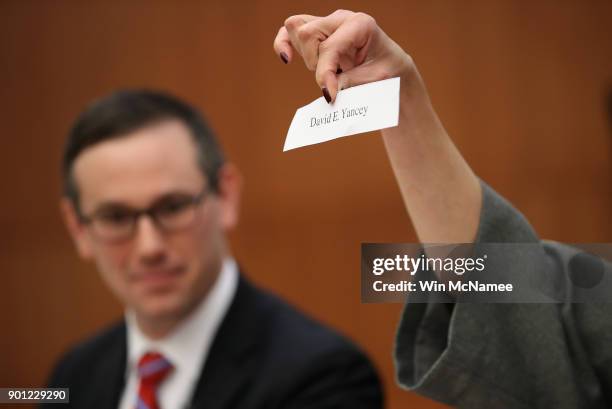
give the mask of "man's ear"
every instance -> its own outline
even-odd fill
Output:
[[[60,211],[66,226],[74,242],[80,257],[86,260],[90,260],[92,256],[91,241],[78,217],[73,201],[65,197],[63,197],[60,202]]]
[[[218,193],[221,215],[221,222],[224,229],[229,230],[233,228],[237,225],[239,217],[239,209],[242,186],[242,175],[236,166],[231,163],[225,163],[220,169],[218,173]]]

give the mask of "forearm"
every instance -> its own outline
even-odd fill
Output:
[[[424,84],[415,66],[409,61],[401,76],[399,127],[382,130],[385,147],[405,205],[419,239],[422,243],[458,243],[474,241],[478,225],[481,205],[481,190],[479,181],[459,152],[446,132],[431,104]]]
[[[363,13],[355,13],[345,10],[338,10],[328,16],[322,17],[299,15],[289,17],[280,29],[274,42],[274,49],[284,62],[290,62],[297,52],[302,56],[307,67],[312,70],[326,100],[332,103],[340,89],[398,76],[402,78],[400,90],[400,110],[399,127],[383,130],[384,142],[406,207],[421,242],[432,243],[474,242],[481,203],[481,195],[479,182],[448,136],[432,107],[424,84],[410,56],[381,30],[373,18]]]

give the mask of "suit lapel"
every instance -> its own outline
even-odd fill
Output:
[[[87,407],[99,409],[116,409],[119,404],[119,400],[124,387],[125,377],[126,353],[127,348],[126,339],[126,330],[124,322],[117,330],[118,332],[104,358],[96,368],[92,368],[92,372],[91,388],[88,393],[88,399],[90,403]]]
[[[240,392],[254,374],[256,369],[256,363],[257,333],[262,330],[257,319],[260,315],[257,299],[257,291],[240,275],[238,286],[234,299],[214,339],[196,389],[192,403],[191,408],[222,409],[234,407],[233,400],[240,396]]]

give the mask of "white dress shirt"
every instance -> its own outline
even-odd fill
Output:
[[[127,339],[127,354],[125,386],[119,405],[119,409],[135,409],[139,385],[138,362],[145,352],[159,352],[175,367],[159,386],[157,391],[158,401],[162,409],[179,409],[187,407],[190,402],[216,332],[224,317],[234,297],[238,282],[238,274],[236,262],[232,259],[225,259],[220,274],[207,295],[196,308],[172,333],[160,340],[152,340],[142,333],[136,322],[133,311],[126,311]]]

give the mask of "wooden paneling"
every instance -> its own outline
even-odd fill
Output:
[[[313,0],[250,2],[149,2],[3,1],[0,5],[0,97],[2,124],[0,173],[2,177],[0,323],[0,386],[41,386],[54,360],[67,346],[121,315],[121,308],[103,286],[93,267],[79,262],[58,217],[59,163],[64,136],[73,118],[90,99],[121,87],[145,86],[166,89],[195,103],[207,114],[229,155],[243,171],[246,181],[241,225],[231,236],[234,254],[255,281],[278,292],[310,314],[350,335],[372,356],[384,379],[389,408],[439,408],[443,406],[402,390],[395,384],[391,354],[400,305],[361,305],[359,298],[359,251],[361,242],[413,242],[416,238],[403,208],[379,135],[374,133],[282,154],[283,139],[295,109],[320,95],[313,77],[300,62],[285,67],[271,50],[272,40],[285,16],[301,12],[324,14],[339,6],[371,13],[388,34],[413,55],[428,84],[432,99],[444,123],[477,173],[520,207],[542,236],[568,242],[612,242],[611,132],[605,111],[605,95],[612,87],[612,2],[600,1],[463,1],[333,2]]]

